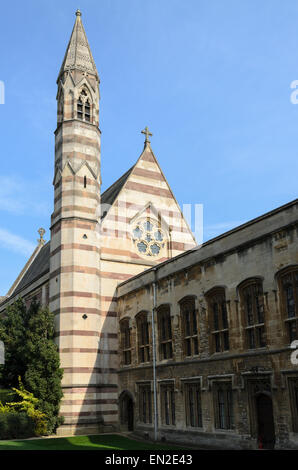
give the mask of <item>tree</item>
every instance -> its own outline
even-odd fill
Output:
[[[54,315],[46,308],[41,308],[39,303],[34,299],[27,310],[22,300],[19,300],[7,309],[5,317],[0,322],[0,337],[4,342],[6,355],[2,375],[2,381],[3,385],[11,387],[18,384],[18,376],[21,376],[24,386],[39,400],[38,409],[47,415],[47,423],[48,433],[53,433],[63,420],[59,415],[60,402],[63,395],[61,385],[63,371],[60,367],[60,361],[57,347],[54,341],[55,330],[54,325]]]
[[[26,332],[28,328],[28,311],[22,299],[18,299],[12,304],[8,306],[3,317],[0,317],[0,339],[4,342],[5,348],[5,364],[0,367],[0,381],[3,386],[9,388],[18,386],[18,376],[24,377],[27,367],[26,356],[25,352],[26,348],[25,344]]]

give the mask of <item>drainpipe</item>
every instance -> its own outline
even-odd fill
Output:
[[[153,362],[153,382],[154,402],[154,440],[157,441],[158,424],[157,403],[157,397],[156,374],[156,350],[155,327],[155,322],[156,300],[156,267],[154,270],[155,279],[153,283],[153,299],[152,316],[151,320],[152,326],[152,340]]]

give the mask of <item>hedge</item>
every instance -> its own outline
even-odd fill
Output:
[[[26,438],[35,436],[35,424],[31,418],[25,413],[0,413],[0,439],[11,439]]]

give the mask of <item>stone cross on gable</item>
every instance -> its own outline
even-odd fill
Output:
[[[146,136],[145,141],[145,143],[150,143],[150,141],[148,137],[154,135],[151,133],[150,132],[147,126],[146,126],[144,130],[143,130],[140,132]]]

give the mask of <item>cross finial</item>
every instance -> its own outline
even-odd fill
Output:
[[[43,237],[45,233],[45,229],[43,228],[39,228],[38,232],[40,236],[40,238],[41,239],[37,240],[39,244],[40,245],[44,245],[45,243],[45,239]]]
[[[150,141],[148,137],[154,135],[151,133],[150,132],[147,126],[146,126],[144,130],[143,130],[140,132],[146,136],[145,140],[145,144],[148,143],[150,143]]]
[[[82,15],[80,9],[77,9],[76,12],[76,16],[81,16]]]

